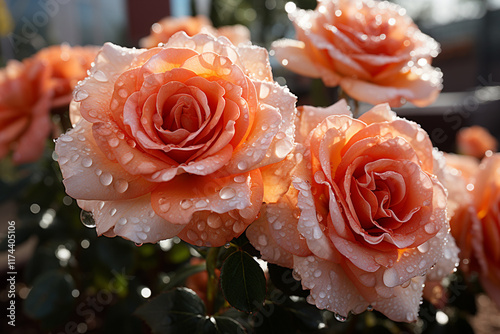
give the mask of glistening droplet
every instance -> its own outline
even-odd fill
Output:
[[[92,213],[88,211],[82,210],[80,214],[80,219],[83,225],[88,228],[95,228],[96,226],[96,224]]]
[[[345,322],[347,321],[347,317],[345,317],[339,314],[335,313],[334,315],[336,320],[340,322]]]

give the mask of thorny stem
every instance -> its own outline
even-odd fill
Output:
[[[206,260],[206,266],[208,275],[207,290],[207,314],[212,314],[217,310],[214,310],[215,299],[217,292],[218,284],[218,280],[215,274],[215,271],[218,257],[221,247],[211,247],[208,252]]]

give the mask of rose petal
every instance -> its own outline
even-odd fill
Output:
[[[281,248],[276,242],[270,233],[269,226],[267,222],[267,210],[264,204],[261,210],[260,217],[256,220],[247,228],[246,235],[250,242],[261,254],[263,260],[288,268],[293,268],[293,259],[292,254]]]
[[[309,303],[315,305],[320,309],[326,309],[347,318],[350,312],[355,314],[363,312],[370,305],[359,293],[340,265],[312,256],[305,257],[293,256],[294,270],[300,275],[302,286],[307,289],[311,290],[310,296],[306,299]]]
[[[156,215],[151,206],[151,196],[148,194],[141,197],[127,200],[109,201],[104,202],[98,201],[78,201],[79,206],[83,209],[92,213],[96,226],[97,235],[105,235],[109,237],[120,236],[137,243],[155,243],[161,240],[171,238],[178,234],[184,227],[181,225],[171,224]]]
[[[321,73],[313,62],[309,58],[305,49],[305,44],[300,41],[288,39],[281,39],[272,43],[272,49],[275,53],[275,57],[279,60],[282,65],[294,72],[308,77],[317,78],[321,77]],[[337,80],[341,78],[337,76]],[[333,76],[336,76],[332,73]]]
[[[249,224],[255,221],[261,207],[263,192],[262,180],[260,176],[260,172],[258,170],[245,174],[236,176],[229,184],[213,195],[204,196],[204,200],[199,200],[194,203],[194,212],[190,221],[179,235],[181,239],[192,244],[214,247],[218,247],[223,245],[243,233]],[[186,208],[185,202],[181,202],[180,206],[182,210],[190,210],[190,208]],[[160,200],[160,204],[159,209],[168,202]],[[250,188],[242,191],[237,188]],[[179,223],[178,219],[175,223]]]
[[[327,117],[333,115],[343,115],[352,116],[349,110],[347,103],[344,99],[342,99],[330,106],[325,108],[308,106],[302,106],[298,107],[300,114],[300,118],[298,122],[298,128],[297,132],[296,137],[297,142],[303,142],[308,136],[311,131]]]
[[[55,151],[58,156],[58,161],[64,178],[63,182],[66,188],[67,194],[77,199],[98,200],[111,200],[130,199],[146,194],[156,187],[156,185],[147,181],[139,176],[130,175],[118,163],[110,161],[101,151],[97,146],[92,135],[92,124],[82,118],[77,125],[57,140]]]

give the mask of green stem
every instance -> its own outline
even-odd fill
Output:
[[[217,294],[218,286],[218,280],[215,271],[217,265],[217,261],[220,250],[220,247],[211,247],[208,252],[206,260],[206,267],[208,275],[207,290],[207,312],[209,315],[214,314],[216,310],[214,310],[215,298]]]

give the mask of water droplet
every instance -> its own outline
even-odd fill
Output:
[[[240,161],[237,165],[238,169],[241,170],[245,170],[248,166],[248,164],[244,161]]]
[[[212,228],[218,228],[222,225],[222,221],[221,217],[217,214],[215,213],[211,213],[207,218],[207,224]]]
[[[207,206],[209,204],[204,200],[200,200],[196,202],[195,207],[198,208],[203,208]]]
[[[230,242],[227,242],[224,246],[225,249],[229,249],[231,246]]]
[[[82,159],[82,162],[81,163],[83,167],[89,167],[91,166],[93,162],[91,158],[87,157],[87,158]]]
[[[186,199],[185,199],[180,202],[180,205],[183,210],[184,209],[188,209],[192,206],[192,202],[190,200]]]
[[[393,287],[397,285],[399,281],[397,271],[393,268],[389,268],[387,269],[386,269],[383,275],[383,280],[384,284],[388,287]]]
[[[347,321],[347,317],[342,316],[342,315],[335,313],[334,316],[337,321],[341,322],[345,322]]]
[[[428,242],[424,242],[424,243],[418,246],[417,249],[422,253],[426,253],[429,249],[430,247]]]
[[[247,177],[246,177],[243,175],[239,175],[235,177],[234,178],[234,182],[238,183],[242,183],[246,181]]]
[[[125,180],[123,179],[119,179],[114,183],[114,187],[116,191],[120,193],[124,193],[128,188],[129,187],[129,183]]]
[[[80,213],[80,219],[83,225],[88,228],[95,228],[96,226],[96,224],[92,213],[88,211],[82,210]]]
[[[142,243],[135,243],[135,246],[140,247],[144,244]]]
[[[114,216],[116,214],[117,210],[116,208],[113,208],[111,209],[109,214],[111,215],[109,216]]]
[[[229,199],[233,198],[236,194],[236,192],[233,188],[229,187],[224,187],[220,190],[219,195],[221,199]]]
[[[123,217],[119,219],[118,222],[119,225],[125,225],[127,223],[127,219]]]
[[[79,102],[85,100],[89,95],[87,91],[80,89],[78,90],[76,90],[74,96],[74,100],[75,102]]]
[[[93,75],[96,80],[100,82],[107,82],[108,80],[108,79],[105,73],[100,70],[97,70]]]
[[[367,310],[368,311],[370,312],[374,310],[373,306],[372,305],[368,305]]]
[[[169,201],[166,201],[168,200],[164,198],[160,198],[159,203],[159,208],[161,212],[165,213],[169,210],[171,205]]]
[[[71,136],[67,135],[61,135],[59,139],[64,142],[72,142],[73,140],[73,138]]]
[[[110,173],[106,172],[105,172],[100,175],[99,179],[102,185],[107,186],[108,186],[112,183],[113,179],[113,177]]]
[[[121,162],[122,160],[122,164],[127,164],[132,160],[134,156],[133,153],[129,152],[125,153],[122,157]]]
[[[293,148],[293,144],[290,141],[283,139],[281,140],[280,140],[276,143],[275,152],[276,156],[281,159],[285,157],[292,149]]]

